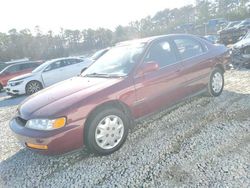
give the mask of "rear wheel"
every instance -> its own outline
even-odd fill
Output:
[[[116,151],[122,146],[126,139],[128,134],[129,124],[129,120],[127,116],[120,110],[113,107],[108,107],[105,109],[101,109],[96,111],[89,120],[86,126],[87,126],[85,131],[85,143],[87,147],[90,151],[99,155],[107,155],[112,153]]]
[[[219,68],[215,68],[211,74],[210,79],[208,85],[208,91],[209,95],[215,97],[220,96],[223,90],[224,86],[224,77],[223,73]]]
[[[42,88],[43,90],[43,87],[41,83],[37,81],[30,81],[26,86],[26,93],[27,95],[31,95],[41,90]]]

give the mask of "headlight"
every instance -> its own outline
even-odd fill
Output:
[[[31,129],[42,130],[52,130],[60,128],[65,126],[66,122],[66,118],[64,117],[56,119],[53,120],[45,119],[34,119],[28,120],[28,121],[25,126],[26,127]]]
[[[17,81],[15,82],[9,82],[10,87],[11,86],[15,86],[19,85],[24,81]]]

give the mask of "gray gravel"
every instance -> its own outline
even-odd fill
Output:
[[[0,108],[0,124],[1,128],[0,135],[0,187],[118,187],[201,187],[250,187],[250,71],[231,71],[226,74],[226,83],[225,90],[219,98],[197,97],[182,104],[170,112],[164,111],[138,123],[131,132],[125,144],[121,150],[109,156],[99,157],[91,155],[84,151],[65,156],[48,157],[39,155],[21,147],[13,136],[8,126],[8,121],[15,112],[17,106]]]

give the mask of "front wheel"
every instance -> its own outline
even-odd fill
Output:
[[[126,139],[128,134],[129,124],[129,120],[127,116],[121,110],[111,107],[107,107],[106,109],[102,109],[94,113],[92,117],[91,116],[88,122],[89,122],[86,126],[85,139],[85,143],[87,147],[90,151],[99,155],[107,155],[112,153],[118,150],[122,146]]]
[[[26,93],[27,95],[31,95],[41,90],[42,88],[43,90],[43,87],[41,83],[37,81],[30,81],[26,86]]]
[[[216,68],[212,71],[212,72],[210,76],[210,79],[208,85],[208,91],[209,95],[213,97],[217,97],[220,96],[223,90],[224,86],[224,77],[223,73],[220,69]]]

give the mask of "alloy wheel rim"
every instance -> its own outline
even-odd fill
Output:
[[[95,140],[98,146],[103,149],[107,150],[108,149],[112,149],[118,145],[122,139],[124,134],[124,126],[123,122],[120,117],[114,115],[110,115],[105,117],[98,123],[95,133]]]
[[[218,72],[216,73],[215,73],[212,79],[212,88],[215,93],[219,93],[221,91],[223,84],[223,80],[222,75]]]
[[[38,92],[40,89],[40,87],[38,83],[34,82],[32,83],[30,83],[28,89],[29,93],[33,94],[34,93]]]

